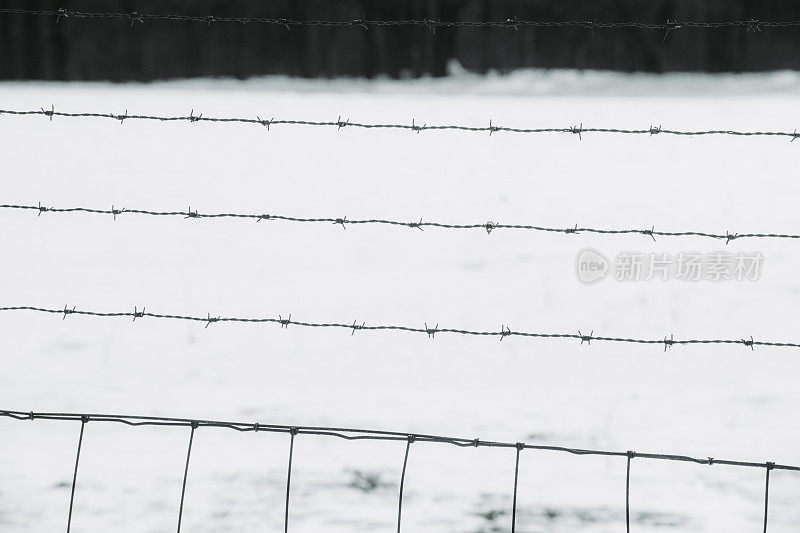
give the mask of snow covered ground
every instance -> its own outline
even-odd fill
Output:
[[[19,312],[0,315],[0,409],[121,413],[398,430],[526,442],[800,464],[799,351],[728,346],[664,347],[564,341],[405,334],[222,324],[51,316]],[[0,304],[116,311],[145,306],[151,312],[273,317],[291,313],[294,320],[381,323],[499,330],[501,323],[518,330],[655,338],[746,338],[797,341],[800,249],[794,241],[681,239],[532,233],[521,231],[462,231],[241,221],[107,217],[2,211]],[[800,144],[777,138],[557,135],[541,136],[321,128],[172,123],[1,116],[0,203],[267,213],[302,216],[597,226],[714,231],[799,233],[797,163]],[[656,76],[529,71],[512,75],[395,82],[258,80],[169,82],[150,85],[0,83],[0,108],[179,115],[234,116],[385,122],[519,126],[789,130],[800,126],[800,75],[788,73],[744,76]],[[176,521],[188,430],[87,424],[73,515],[73,531],[172,532]],[[393,532],[404,443],[349,442],[327,437],[298,436],[295,447],[290,532]],[[195,435],[184,513],[184,532],[282,531],[288,436],[202,428]],[[416,443],[409,458],[403,525],[404,532],[488,532],[509,530],[514,451]],[[761,531],[764,470],[636,460],[631,472],[632,531]],[[624,531],[625,460],[525,451],[520,462],[518,531]],[[64,530],[79,423],[0,420],[0,531],[9,532]],[[586,246],[612,257],[621,251],[666,252],[721,250],[764,253],[763,276],[756,282],[605,281],[588,287],[576,280],[574,258]],[[800,474],[774,471],[770,482],[770,533],[798,530]],[[379,482],[372,491],[359,488],[363,475]]]

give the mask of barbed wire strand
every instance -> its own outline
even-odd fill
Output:
[[[191,429],[187,452],[184,475],[182,485],[178,518],[177,527],[177,533],[180,533],[181,529],[182,519],[187,481],[188,477],[188,472],[194,434],[198,426],[200,425],[195,422],[191,422],[190,425]]]
[[[401,523],[402,513],[403,495],[405,480],[409,454],[411,444],[415,441],[415,435],[408,435],[405,450],[403,465],[400,480],[398,496],[398,508],[397,529],[397,533],[401,533]]]
[[[291,476],[292,472],[293,454],[294,443],[297,432],[295,428],[290,428],[290,439],[288,463],[286,489],[284,525],[284,533],[288,533],[289,510],[290,498]]]
[[[85,426],[88,420],[88,417],[80,417],[81,423],[78,445],[77,449],[72,483],[71,488],[70,501],[68,513],[67,533],[70,533],[72,520],[74,502],[77,478],[80,457]]]
[[[276,324],[285,329],[290,325],[315,328],[331,328],[348,330],[353,334],[357,331],[396,331],[425,334],[428,338],[435,339],[436,333],[447,333],[471,336],[504,338],[514,336],[541,339],[568,339],[579,340],[581,345],[586,344],[590,346],[592,341],[641,344],[664,346],[664,350],[670,349],[675,345],[734,344],[752,348],[759,346],[800,348],[800,342],[759,341],[752,338],[728,339],[675,339],[671,336],[660,339],[651,339],[603,336],[595,336],[592,331],[587,335],[578,330],[576,334],[516,331],[503,324],[498,331],[483,331],[451,328],[429,327],[426,322],[424,327],[418,327],[394,325],[368,325],[363,321],[360,325],[357,320],[352,323],[328,323],[308,322],[293,320],[290,314],[287,319],[280,315],[276,318],[253,318],[212,316],[209,312],[206,317],[185,315],[161,314],[146,311],[144,306],[140,312],[136,306],[132,312],[103,312],[79,310],[75,307],[66,306],[62,309],[53,309],[27,306],[0,307],[0,312],[28,311],[60,315],[64,321],[67,316],[75,315],[108,318],[131,317],[134,321],[138,318],[148,317],[158,319],[187,321],[205,323],[205,328],[217,323]]]
[[[178,520],[178,533],[180,532],[187,477],[194,432],[200,426],[232,429],[241,432],[287,433],[291,436],[287,482],[287,518],[288,514],[289,491],[294,437],[299,434],[328,436],[351,440],[405,441],[406,445],[398,495],[398,533],[401,527],[403,493],[411,443],[418,441],[447,444],[464,447],[516,448],[517,458],[515,473],[514,499],[512,505],[512,532],[515,528],[516,506],[516,492],[518,475],[519,453],[525,449],[561,452],[581,456],[627,457],[626,486],[626,529],[630,532],[630,463],[633,458],[686,462],[708,465],[723,465],[766,469],[764,528],[766,533],[770,471],[775,469],[800,472],[800,466],[732,460],[723,460],[710,457],[704,459],[681,455],[584,449],[559,446],[516,443],[381,430],[352,429],[335,427],[305,426],[291,426],[268,424],[215,421],[166,417],[99,414],[59,413],[24,411],[0,410],[0,416],[20,421],[46,420],[55,421],[81,421],[81,426],[70,507],[70,524],[79,459],[85,425],[90,420],[97,422],[118,423],[134,427],[152,426],[191,427],[181,494],[181,503]],[[285,524],[285,532],[288,531],[288,520]]]
[[[728,130],[700,130],[692,131],[665,129],[660,126],[650,126],[645,129],[600,128],[585,127],[582,125],[563,128],[524,128],[497,126],[489,119],[489,126],[443,125],[419,125],[412,119],[411,124],[353,122],[349,120],[342,121],[341,116],[335,121],[313,121],[307,120],[271,119],[232,117],[211,117],[201,114],[195,115],[193,110],[186,116],[131,115],[126,112],[121,114],[90,112],[75,113],[69,112],[57,112],[51,104],[50,109],[41,108],[37,110],[0,110],[0,115],[25,116],[33,116],[40,115],[48,117],[51,122],[54,117],[77,118],[100,118],[109,119],[123,123],[127,120],[141,120],[165,122],[181,122],[238,123],[265,126],[269,132],[270,126],[287,125],[325,127],[334,127],[340,130],[347,128],[408,130],[417,133],[427,130],[436,131],[449,130],[453,131],[493,133],[502,132],[533,134],[562,133],[577,135],[578,139],[582,141],[582,133],[600,133],[655,136],[659,134],[679,136],[703,136],[716,135],[746,137],[756,137],[765,136],[790,138],[792,142],[800,136],[797,131],[750,131]]]
[[[491,21],[452,21],[433,19],[415,19],[385,20],[364,18],[345,20],[307,20],[267,17],[238,17],[207,15],[189,15],[169,13],[115,12],[76,11],[63,8],[52,10],[7,9],[0,9],[0,14],[5,14],[55,17],[57,22],[72,19],[122,19],[132,27],[137,23],[142,24],[147,21],[193,22],[210,25],[217,23],[258,24],[274,25],[288,29],[295,27],[349,27],[365,29],[379,27],[416,26],[434,31],[440,28],[505,28],[517,30],[525,27],[542,28],[576,28],[589,30],[600,29],[638,29],[670,32],[683,29],[714,29],[735,28],[744,29],[750,32],[759,32],[764,29],[800,27],[800,21],[764,21],[757,19],[726,21],[684,21],[668,20],[663,23],[650,23],[634,21],[604,22],[593,20],[577,20],[557,21],[529,20],[513,18]]]
[[[752,238],[800,239],[800,234],[770,233],[729,233],[719,233],[696,231],[659,231],[652,226],[648,228],[609,229],[577,226],[560,228],[525,224],[508,224],[492,221],[462,224],[419,221],[405,221],[386,219],[351,219],[346,216],[340,217],[301,217],[262,213],[202,213],[189,207],[187,211],[160,211],[140,209],[117,208],[113,206],[109,209],[78,207],[47,207],[38,202],[38,205],[25,205],[1,204],[0,209],[11,210],[36,211],[39,218],[43,213],[65,214],[70,213],[105,215],[111,215],[115,221],[119,215],[129,214],[158,217],[175,217],[183,219],[243,219],[259,221],[277,221],[339,225],[346,229],[346,225],[383,225],[403,227],[422,230],[429,228],[452,230],[482,230],[490,234],[497,229],[520,230],[571,235],[584,233],[608,235],[624,235],[639,234],[652,238],[655,242],[655,237],[703,237],[723,241],[727,244],[734,240]]]

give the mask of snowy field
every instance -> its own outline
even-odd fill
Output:
[[[249,325],[73,317],[20,312],[0,314],[0,409],[138,414],[299,425],[358,427],[535,443],[800,464],[800,350],[717,345],[664,347],[558,340],[409,334]],[[297,320],[498,330],[502,323],[515,330],[658,338],[749,338],[798,342],[800,247],[792,240],[737,240],[727,245],[709,239],[547,234],[510,230],[462,231],[225,220],[83,215],[1,211],[0,304],[95,310],[233,316],[287,316]],[[388,218],[462,223],[493,221],[563,227],[578,225],[711,231],[800,233],[798,163],[800,144],[774,138],[531,135],[407,131],[176,123],[1,116],[0,203],[283,214],[304,217]],[[172,82],[147,85],[5,83],[0,86],[0,108],[178,115],[232,116],[376,122],[554,127],[792,130],[800,126],[800,75],[785,73],[755,76],[657,76],[531,72],[512,75],[398,82],[257,80]],[[134,428],[90,422],[85,429],[72,532],[169,532],[176,523],[189,429]],[[290,532],[393,532],[404,442],[355,442],[300,434],[295,442]],[[288,436],[202,428],[195,433],[182,528],[183,532],[282,531]],[[416,443],[411,448],[405,486],[403,532],[463,533],[509,531],[515,451]],[[632,531],[754,532],[762,530],[764,471],[634,459],[631,474]],[[624,532],[625,459],[526,451],[520,457],[518,532]],[[0,419],[0,530],[5,533],[63,531],[80,423]],[[587,246],[613,257],[619,252],[756,251],[764,255],[762,277],[756,282],[578,282],[574,257]],[[770,494],[770,533],[796,531],[800,525],[800,474],[773,471]]]

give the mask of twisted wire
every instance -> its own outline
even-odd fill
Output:
[[[0,109],[0,115],[25,116],[46,116],[51,122],[54,117],[75,118],[96,118],[109,119],[123,123],[127,120],[142,120],[164,122],[180,122],[237,123],[264,126],[268,130],[275,125],[289,125],[323,127],[335,127],[338,131],[346,128],[407,130],[412,132],[449,130],[453,131],[493,133],[502,132],[529,134],[563,133],[576,135],[581,140],[584,133],[597,133],[635,135],[641,135],[708,136],[717,135],[743,137],[782,137],[794,140],[800,136],[797,131],[747,131],[718,129],[714,130],[677,130],[651,126],[645,129],[600,128],[586,127],[582,125],[558,128],[524,128],[497,126],[490,120],[488,126],[446,125],[418,125],[414,119],[410,124],[353,122],[348,119],[343,121],[340,116],[336,121],[314,121],[304,120],[248,118],[240,117],[212,117],[194,114],[193,109],[188,116],[168,116],[125,114],[90,112],[75,113],[55,111],[53,106],[49,109],[41,108],[37,110],[10,110]]]
[[[275,25],[287,29],[294,27],[322,27],[337,28],[348,27],[364,29],[386,27],[413,26],[435,30],[441,28],[504,28],[517,30],[521,28],[573,28],[589,30],[602,29],[637,29],[669,32],[684,29],[704,30],[719,29],[744,29],[750,32],[759,32],[764,29],[789,28],[800,27],[800,20],[782,20],[764,21],[753,18],[745,20],[719,21],[687,21],[668,20],[662,23],[654,23],[634,21],[607,22],[594,20],[567,20],[561,21],[531,20],[512,18],[490,21],[421,19],[410,19],[388,20],[362,18],[346,20],[334,20],[314,19],[308,20],[268,17],[239,17],[207,15],[190,15],[171,13],[115,12],[83,11],[61,8],[52,10],[32,9],[7,9],[0,9],[0,14],[55,17],[57,22],[73,19],[123,20],[131,26],[151,21],[163,21],[200,23],[208,25],[222,23]]]
[[[564,228],[525,224],[510,224],[491,221],[461,224],[419,220],[415,221],[406,221],[387,219],[350,219],[346,216],[340,217],[301,217],[262,213],[202,213],[197,210],[175,211],[164,211],[123,208],[119,209],[113,206],[109,209],[80,207],[59,207],[43,206],[41,202],[37,205],[0,204],[0,209],[11,210],[34,211],[40,216],[44,213],[61,214],[71,213],[95,215],[111,215],[114,220],[121,215],[137,215],[157,217],[173,217],[185,219],[240,219],[260,221],[278,221],[298,223],[327,224],[341,226],[345,229],[350,225],[371,225],[403,227],[422,230],[429,228],[451,230],[482,230],[490,234],[496,230],[522,230],[570,235],[583,233],[607,235],[643,235],[655,239],[655,237],[700,237],[723,241],[727,244],[733,240],[753,238],[786,239],[800,239],[800,234],[742,232],[744,233],[719,233],[699,231],[665,231],[657,230],[653,227],[640,229],[632,228],[615,229],[573,226]]]
[[[79,421],[83,420],[95,422],[116,423],[132,427],[156,426],[175,427],[195,427],[223,428],[242,432],[296,434],[326,436],[350,440],[424,442],[453,445],[459,447],[518,448],[522,450],[535,450],[557,452],[580,456],[628,457],[633,452],[578,448],[562,446],[507,442],[419,433],[384,430],[315,426],[283,425],[246,422],[217,421],[170,417],[88,413],[52,412],[42,412],[11,410],[0,410],[0,417],[21,421],[45,420],[54,421]],[[685,462],[703,465],[723,465],[747,468],[768,468],[772,470],[800,471],[800,466],[767,462],[717,459],[712,457],[703,458],[684,455],[635,452],[635,457],[641,459]]]
[[[168,320],[177,320],[204,323],[206,328],[213,324],[222,323],[275,324],[287,329],[290,324],[303,327],[345,329],[355,334],[356,331],[396,331],[425,334],[428,338],[435,339],[436,333],[445,333],[483,337],[496,337],[501,339],[512,336],[541,339],[568,339],[579,340],[581,344],[591,345],[592,341],[654,345],[663,345],[665,350],[670,349],[675,345],[703,345],[712,344],[741,345],[753,349],[757,346],[800,348],[800,342],[785,342],[754,340],[753,338],[727,339],[675,339],[671,336],[660,339],[650,339],[623,337],[595,336],[592,332],[588,335],[581,332],[573,333],[561,333],[531,332],[512,330],[504,323],[498,331],[449,328],[431,327],[425,323],[424,327],[393,325],[371,325],[355,320],[352,324],[330,322],[324,323],[293,320],[290,314],[287,319],[280,315],[276,318],[234,317],[212,316],[209,312],[206,317],[198,316],[154,313],[147,311],[145,306],[140,312],[136,306],[133,311],[107,312],[80,310],[66,306],[62,309],[45,308],[29,306],[0,307],[0,312],[28,311],[58,315],[65,319],[71,315],[111,318],[127,317],[136,320],[144,317]]]

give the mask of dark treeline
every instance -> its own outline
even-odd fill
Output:
[[[62,19],[17,15],[0,15],[0,78],[59,80],[145,80],[205,76],[245,77],[277,73],[304,77],[445,75],[449,60],[455,59],[472,72],[506,71],[524,67],[598,69],[633,71],[750,71],[800,68],[800,30],[793,28],[749,32],[745,29],[679,30],[668,33],[637,29],[612,30],[508,28],[439,28],[435,33],[425,27],[357,28],[286,28],[262,24],[202,23],[155,21],[132,25],[126,20]],[[475,21],[517,19],[665,22],[669,20],[800,20],[800,3],[796,0],[265,0],[92,0],[28,1],[0,0],[1,8],[81,10],[312,19],[427,19]]]

